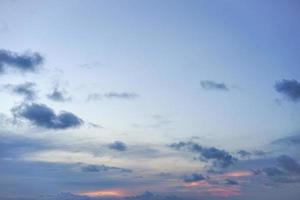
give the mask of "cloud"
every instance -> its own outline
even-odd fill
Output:
[[[8,158],[9,159],[15,158],[22,157],[23,154],[40,150],[48,148],[50,145],[41,140],[32,138],[29,138],[11,133],[6,133],[0,132],[0,159],[4,158],[4,159]]]
[[[173,195],[163,195],[155,194],[151,192],[147,191],[146,190],[143,194],[135,196],[131,196],[123,198],[121,199],[128,200],[183,200],[183,199],[187,200],[191,200],[191,198],[187,197],[181,197]]]
[[[209,80],[205,80],[200,82],[202,88],[206,90],[216,90],[229,91],[229,88],[224,84],[226,83],[220,83],[213,81]]]
[[[0,74],[5,72],[8,69],[14,69],[23,72],[33,72],[37,70],[38,66],[42,64],[44,61],[44,59],[40,54],[36,52],[32,52],[28,51],[22,54],[18,54],[18,53],[3,49],[0,49]]]
[[[131,99],[139,97],[139,95],[135,93],[124,92],[118,93],[120,92],[108,92],[110,93],[106,93],[105,92],[104,97],[109,98],[127,99]]]
[[[242,157],[248,157],[253,154],[245,150],[241,150],[236,153]]]
[[[81,166],[81,171],[84,172],[97,172],[95,173],[103,172],[112,171],[110,170],[118,171],[126,173],[131,173],[132,171],[133,170],[123,168],[107,166],[105,165],[87,165],[82,167]]]
[[[190,175],[186,175],[183,177],[183,181],[187,183],[196,182],[200,181],[205,180],[205,177],[203,175],[196,173],[194,173]]]
[[[276,91],[284,95],[287,99],[291,101],[296,102],[300,100],[300,82],[294,79],[289,80],[285,79],[284,79],[280,81],[277,81],[274,87]]]
[[[88,101],[96,101],[104,99],[102,98],[111,99],[134,99],[139,97],[139,95],[135,93],[125,92],[110,92],[102,94],[98,93],[93,93],[88,95],[87,100]]]
[[[120,141],[116,141],[108,146],[110,147],[108,148],[118,151],[126,151],[127,147],[126,144]]]
[[[298,174],[300,174],[300,164],[295,161],[294,159],[289,156],[285,155],[284,155],[277,157],[277,161],[280,167],[281,167],[285,170],[291,173]]]
[[[83,124],[83,120],[78,117],[72,113],[70,112],[63,111],[58,114],[55,113],[54,110],[43,104],[41,104],[33,103],[29,104],[24,103],[20,105],[13,108],[12,111],[15,117],[19,118],[23,118],[29,121],[33,124],[39,127],[41,127],[49,129],[62,129],[75,128],[80,126]]]
[[[36,85],[35,83],[31,82],[26,82],[22,84],[19,84],[15,85],[9,84],[4,85],[4,88],[8,90],[14,94],[16,94],[24,97],[26,101],[27,100],[31,101],[35,99],[36,99],[36,90],[34,89]]]
[[[278,139],[273,141],[271,144],[286,145],[300,145],[300,134],[295,134],[297,135],[294,135]]]
[[[211,160],[215,161],[213,163],[215,167],[218,167],[225,168],[233,164],[238,160],[229,153],[224,150],[221,150],[214,147],[204,147],[198,144],[191,141],[188,142],[184,142],[174,143],[169,146],[172,148],[178,150],[183,150],[195,153],[198,153],[200,156],[199,160]]]
[[[261,150],[257,150],[249,152],[249,151],[244,150],[240,150],[235,153],[238,155],[240,156],[238,157],[245,158],[249,158],[255,156],[262,156],[266,155],[266,152],[265,152]]]
[[[47,95],[47,98],[54,101],[59,102],[65,102],[71,100],[71,97],[66,96],[66,92],[58,89],[59,88],[55,87],[52,92]]]
[[[87,98],[87,101],[95,101],[102,100],[102,95],[98,93],[91,93],[93,94],[89,94]]]
[[[268,176],[275,176],[282,175],[283,173],[281,170],[276,167],[265,167],[267,168],[263,168],[262,171]]]
[[[239,183],[237,181],[230,179],[226,179],[225,182],[227,185],[238,185]]]

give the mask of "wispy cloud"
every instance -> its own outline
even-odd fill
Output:
[[[294,135],[293,135],[277,139],[271,142],[273,143],[270,144],[286,145],[300,145],[300,135],[299,133]]]
[[[14,84],[7,84],[3,86],[4,88],[5,89],[10,91],[11,93],[19,95],[24,97],[25,100],[31,101],[36,99],[37,95],[37,91],[35,90],[36,84],[32,82],[25,82],[25,83],[13,85]]]
[[[133,170],[123,168],[107,166],[105,165],[84,165],[86,166],[82,166],[81,169],[82,172],[86,172],[97,173],[102,172],[115,171],[127,173],[131,173],[132,171]]]
[[[103,94],[99,93],[92,93],[88,95],[87,100],[88,101],[95,101],[105,99],[124,99],[126,100],[138,98],[140,96],[136,93],[132,92],[108,92]]]
[[[63,90],[59,90],[56,86],[47,96],[48,99],[58,102],[63,102],[70,101],[71,99],[71,97],[66,95],[68,94]]]
[[[214,90],[229,91],[229,90],[228,86],[224,83],[217,82],[210,80],[204,80],[200,82],[201,87],[206,90]]]

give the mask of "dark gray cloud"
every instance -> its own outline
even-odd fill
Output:
[[[299,174],[300,174],[300,164],[294,160],[294,159],[289,156],[285,155],[282,155],[277,158],[278,165],[288,172],[290,173]]]
[[[25,100],[27,100],[31,101],[35,99],[36,99],[37,95],[35,94],[37,93],[35,89],[36,84],[32,82],[25,82],[25,83],[14,85],[10,84],[4,85],[4,88],[15,94],[22,96],[23,96]]]
[[[131,173],[132,171],[133,170],[123,168],[107,166],[105,165],[84,165],[86,166],[82,166],[81,169],[82,172],[93,172],[95,173],[111,171],[114,170],[112,171],[117,171],[127,173]]]
[[[291,101],[296,102],[300,100],[300,82],[294,79],[289,80],[285,79],[276,82],[274,87],[276,91],[284,95],[287,99]]]
[[[127,147],[128,146],[124,143],[120,141],[116,141],[113,143],[109,144],[109,148],[117,151],[126,151]]]
[[[205,180],[205,177],[203,175],[196,173],[194,173],[190,175],[186,175],[183,177],[183,181],[187,183],[196,182],[200,181]]]
[[[59,102],[65,102],[71,100],[71,97],[67,96],[67,93],[65,91],[61,90],[60,90],[56,87],[55,87],[52,92],[47,95],[47,98],[54,101]]]
[[[214,147],[204,147],[194,142],[190,141],[188,142],[184,142],[174,143],[169,146],[172,148],[178,150],[183,150],[199,154],[200,155],[199,160],[207,160],[213,160],[214,167],[218,167],[225,168],[233,164],[238,160],[229,153],[224,150],[221,150]]]
[[[18,53],[3,49],[0,49],[0,74],[5,72],[8,69],[14,69],[23,72],[33,72],[37,70],[38,66],[42,64],[44,60],[44,59],[39,53],[35,52],[29,52],[29,51],[22,54],[18,54]]]
[[[229,88],[224,84],[226,83],[220,83],[210,80],[204,80],[200,82],[200,84],[203,89],[210,90],[216,90],[229,91]]]
[[[30,104],[24,103],[20,105],[13,108],[12,111],[15,117],[18,118],[23,118],[29,121],[35,125],[39,127],[41,127],[49,129],[62,129],[73,128],[81,126],[83,124],[83,120],[78,117],[72,113],[70,112],[63,111],[58,114],[55,113],[54,110],[43,104],[32,103]]]

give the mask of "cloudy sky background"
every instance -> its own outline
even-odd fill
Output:
[[[0,0],[0,195],[1,199],[85,199],[128,198],[133,200],[203,199],[298,199],[300,183],[300,132],[299,121],[300,117],[299,20],[299,2],[295,0],[281,1],[177,1],[101,0],[73,1]]]

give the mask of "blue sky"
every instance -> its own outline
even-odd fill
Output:
[[[262,1],[208,0],[191,1],[102,0],[72,1],[0,0],[0,94],[1,98],[0,117],[0,174],[0,198],[46,198],[55,199],[104,198],[108,197],[119,198],[126,196],[138,199],[168,199],[170,194],[183,198],[223,199],[229,197],[233,199],[278,199],[283,198],[296,199],[299,194],[300,175],[299,134],[300,105],[299,34],[299,2],[295,0]]]

